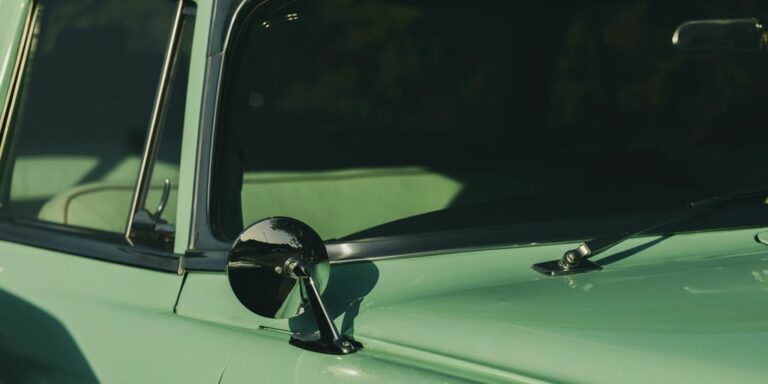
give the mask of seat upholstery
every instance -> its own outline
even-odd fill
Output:
[[[305,172],[254,172],[246,173],[243,180],[242,203],[244,226],[265,217],[276,216],[285,216],[297,218],[312,226],[324,239],[339,238],[381,224],[398,219],[447,207],[461,191],[462,184],[444,175],[418,167],[399,167]]]
[[[83,185],[57,195],[46,203],[42,208],[38,216],[40,220],[62,224],[93,229],[110,232],[124,232],[135,187],[128,183],[92,183]],[[175,222],[176,212],[176,187],[172,186],[167,207],[163,213],[162,218],[172,223]],[[152,185],[147,201],[147,206],[151,209],[158,204],[162,190],[162,185]]]
[[[296,172],[261,172],[247,173],[244,177],[242,195],[244,226],[269,216],[286,216],[298,218],[313,226],[324,239],[337,238],[377,225],[401,218],[444,208],[461,192],[461,184],[446,176],[416,167],[401,168],[360,169],[336,171]],[[109,181],[82,185],[59,194],[45,203],[38,217],[45,221],[112,232],[124,232],[133,193],[132,183]],[[174,184],[163,218],[171,223],[175,222],[177,190]],[[152,209],[158,204],[163,185],[152,185],[147,202],[148,208]]]

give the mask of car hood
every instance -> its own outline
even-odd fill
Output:
[[[757,230],[696,234],[659,238],[633,239],[597,261],[605,265],[602,271],[554,278],[542,276],[530,270],[530,264],[562,254],[563,247],[556,253],[539,247],[511,250],[505,259],[502,250],[451,261],[454,265],[466,259],[467,284],[457,280],[462,275],[448,271],[445,278],[431,277],[449,263],[437,257],[420,258],[393,264],[379,263],[380,279],[392,286],[400,278],[400,291],[372,293],[354,321],[354,334],[373,352],[379,351],[402,355],[408,350],[413,360],[424,359],[452,370],[450,362],[468,365],[462,372],[473,372],[489,380],[579,382],[763,382],[768,380],[768,272],[768,247],[753,240]],[[423,268],[429,264],[431,258],[432,267],[420,275],[403,268]],[[485,270],[486,278],[475,275]]]

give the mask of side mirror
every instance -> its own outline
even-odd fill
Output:
[[[330,268],[325,246],[320,236],[306,224],[298,220],[285,217],[273,217],[256,222],[240,234],[229,254],[227,273],[232,288],[239,301],[247,308],[258,315],[270,318],[289,318],[301,315],[308,304],[311,308],[319,330],[319,334],[309,338],[295,333],[291,338],[291,344],[314,351],[333,354],[348,354],[356,351],[359,346],[354,344],[339,333],[328,313],[321,297],[321,293],[327,284]]]
[[[745,18],[743,19],[733,19],[690,21],[682,24],[675,31],[672,38],[673,45],[679,50],[686,51],[729,50],[763,52],[768,48],[768,36],[761,22],[755,18]]]

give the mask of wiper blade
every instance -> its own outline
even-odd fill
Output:
[[[677,222],[691,219],[708,212],[713,208],[731,202],[752,198],[768,196],[768,187],[762,187],[753,189],[735,191],[724,195],[720,195],[687,204],[689,209],[685,213],[641,229],[636,231],[623,231],[598,237],[583,243],[576,247],[565,252],[561,259],[534,264],[532,268],[540,273],[550,276],[558,276],[603,269],[600,265],[589,260],[589,258],[604,252],[627,239],[646,233]]]

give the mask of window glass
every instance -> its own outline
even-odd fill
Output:
[[[3,215],[18,219],[37,220],[118,233],[125,230],[141,156],[164,55],[177,4],[172,1],[138,0],[129,2],[116,0],[77,0],[55,1],[42,0],[37,3],[34,32],[11,125],[11,141],[4,158]],[[177,132],[165,136],[155,171],[155,175],[172,178],[177,174],[178,152],[171,143],[178,140],[180,119],[184,112],[172,108],[166,116],[170,130]]]
[[[374,1],[330,0],[319,2],[296,2],[253,18],[236,39],[225,74],[215,166],[214,224],[225,238],[235,236],[243,226],[267,216],[291,216],[307,222],[326,239],[349,239],[497,226],[525,226],[526,241],[545,241],[547,223],[567,223],[556,235],[567,238],[588,224],[613,231],[619,220],[677,211],[688,201],[727,191],[767,184],[763,170],[768,163],[767,130],[762,104],[768,94],[765,56],[729,52],[683,53],[673,50],[670,37],[678,24],[691,19],[751,16],[766,8],[760,1],[720,2],[674,2],[647,0],[600,2],[578,1]],[[750,208],[757,216],[732,218],[728,225],[746,225],[767,217],[760,206]]]

